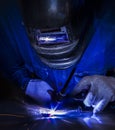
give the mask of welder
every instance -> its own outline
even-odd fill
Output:
[[[58,93],[62,92],[63,96],[67,95],[74,96],[86,89],[89,90],[83,103],[87,106],[91,106],[94,107],[93,113],[98,112],[102,110],[106,107],[109,102],[115,101],[115,78],[111,76],[107,76],[107,71],[115,68],[115,40],[114,36],[115,32],[114,6],[114,2],[109,2],[109,4],[107,0],[96,0],[92,2],[91,0],[30,0],[16,1],[11,0],[6,2],[1,1],[0,8],[0,71],[3,76],[13,81],[16,85],[20,87],[24,93],[32,98],[38,102],[42,105],[44,105],[52,101],[52,93]],[[64,90],[63,92],[60,90]]]

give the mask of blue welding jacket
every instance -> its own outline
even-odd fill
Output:
[[[95,18],[93,26],[94,26],[95,30],[95,31],[89,43],[89,44],[80,60],[76,65],[66,69],[62,70],[58,70],[50,68],[42,63],[34,50],[31,46],[30,42],[28,38],[24,24],[20,13],[18,9],[16,8],[7,8],[7,10],[1,11],[0,12],[0,72],[6,77],[12,80],[17,83],[19,83],[17,84],[23,88],[23,87],[32,77],[33,72],[37,77],[46,81],[52,86],[58,90],[59,91],[62,89],[74,66],[75,67],[76,67],[75,73],[74,73],[73,77],[68,86],[67,93],[71,91],[74,86],[78,83],[81,78],[87,75],[93,75],[97,74],[101,75],[105,75],[108,69],[115,68],[115,35],[114,37],[115,31],[115,21],[113,18],[112,12],[110,11],[104,14],[103,17],[99,18]]]

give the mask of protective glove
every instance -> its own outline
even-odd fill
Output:
[[[91,106],[95,109],[93,109],[93,113],[96,113],[101,111],[106,107],[109,102],[115,101],[115,78],[111,77],[103,76],[96,75],[92,76],[87,76],[82,79],[81,80],[75,87],[73,91],[73,93],[74,95],[79,93],[83,91],[84,89],[88,89],[88,93],[84,101],[84,104],[89,107]]]
[[[49,84],[42,80],[37,79],[33,79],[31,80],[30,80],[27,86],[25,94],[29,96],[35,100],[39,103],[43,105],[44,105],[50,102],[51,100],[50,92],[54,90],[49,86]]]

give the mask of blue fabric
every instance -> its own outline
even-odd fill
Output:
[[[36,53],[31,46],[31,45],[28,38],[24,24],[23,24],[21,15],[19,11],[15,5],[15,9],[12,4],[11,6],[13,7],[9,7],[6,11],[1,9],[0,14],[0,72],[6,77],[12,80],[17,83],[18,83],[18,85],[23,87],[32,77],[30,75],[34,73],[37,77],[42,79],[48,82],[48,83],[59,91],[64,85],[73,67],[63,70],[55,70],[50,68],[42,63]],[[115,22],[113,22],[113,15],[109,15],[107,14],[111,14],[111,9],[110,12],[105,13],[100,19],[95,17],[94,24],[95,31],[90,41],[89,45],[86,49],[82,57],[79,62],[76,66],[76,70],[72,79],[69,84],[67,92],[70,92],[72,88],[76,85],[83,76],[96,74],[105,75],[108,69],[115,68],[115,40],[114,36],[115,32]]]

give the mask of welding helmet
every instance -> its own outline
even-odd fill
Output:
[[[86,21],[84,20],[79,21],[82,14],[79,14],[81,8],[83,3],[80,3],[81,0],[22,0],[22,12],[24,20],[31,43],[33,47],[36,51],[38,55],[42,62],[52,68],[58,69],[62,69],[67,68],[77,63],[79,60],[87,44],[83,42],[84,36],[83,37],[84,31],[80,28],[84,28],[85,26]],[[78,22],[79,23],[81,24],[79,26]],[[77,17],[74,16],[76,15]],[[81,39],[79,38],[82,37]]]

